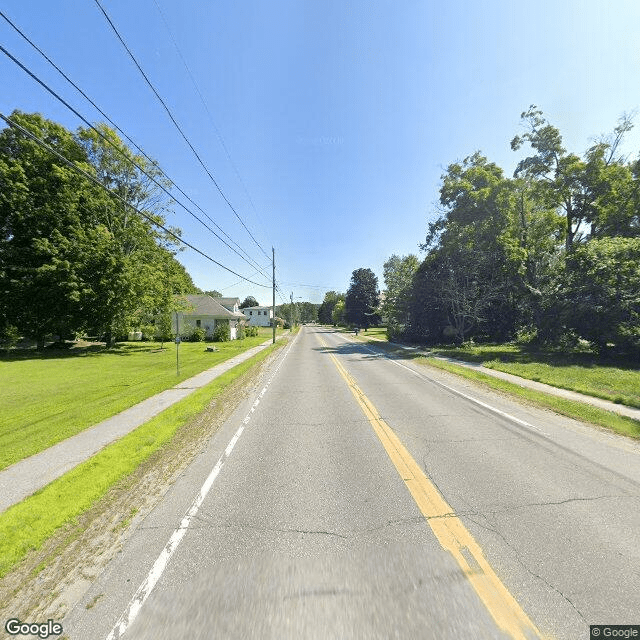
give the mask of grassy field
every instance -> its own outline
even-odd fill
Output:
[[[436,354],[444,355],[465,361],[481,363],[486,367],[540,382],[631,406],[640,407],[640,368],[631,366],[627,363],[611,363],[598,358],[595,354],[587,351],[578,351],[571,353],[562,353],[554,351],[529,351],[516,345],[466,345],[462,347],[438,348],[431,351]]]
[[[59,528],[71,522],[88,509],[114,486],[175,436],[181,426],[200,413],[208,404],[255,364],[263,360],[281,345],[277,344],[260,352],[248,360],[236,366],[206,386],[170,407],[154,418],[141,426],[23,501],[11,507],[0,515],[0,579],[31,550],[37,549]]]
[[[206,352],[206,343],[181,343],[180,348],[180,376],[176,372],[176,344],[166,342],[162,351],[157,343],[124,343],[106,351],[102,346],[75,351],[16,352],[0,358],[0,378],[2,382],[2,394],[0,398],[0,469],[45,449],[149,397],[269,339],[272,330],[264,328],[258,336],[225,343],[215,343],[217,352]]]

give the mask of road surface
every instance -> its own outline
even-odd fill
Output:
[[[247,399],[134,534],[64,622],[64,632],[70,639],[103,638],[151,639],[200,638],[415,638],[440,640],[478,638],[589,638],[589,624],[640,624],[640,448],[634,442],[513,401],[438,371],[386,356],[331,330],[309,325],[281,353],[259,395]]]

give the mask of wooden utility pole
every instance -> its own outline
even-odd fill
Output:
[[[272,321],[273,331],[273,337],[272,341],[275,345],[276,337],[276,323],[275,300],[276,285],[275,274],[275,250],[272,246],[272,261],[273,273],[272,296],[272,309],[273,317]]]

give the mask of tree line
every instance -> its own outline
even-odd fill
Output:
[[[79,334],[97,335],[108,343],[132,330],[148,327],[160,317],[167,319],[177,294],[198,292],[191,278],[177,259],[179,229],[166,226],[165,214],[170,210],[172,201],[158,185],[171,186],[156,163],[132,152],[107,125],[79,129],[74,133],[40,115],[14,111],[10,119],[43,141],[51,148],[74,163],[120,198],[115,198],[97,184],[90,181],[32,139],[10,125],[0,132],[0,337],[5,343],[19,336],[33,338],[42,349],[46,337],[72,338]]]
[[[585,339],[599,352],[615,351],[635,357],[640,356],[640,160],[624,158],[620,146],[633,125],[629,117],[622,117],[612,133],[598,140],[582,155],[565,150],[561,134],[534,105],[521,115],[525,133],[512,138],[511,147],[513,151],[528,150],[511,177],[479,152],[447,167],[439,193],[439,211],[420,247],[426,254],[422,261],[415,255],[391,256],[384,265],[385,289],[380,311],[391,336],[428,344],[466,340],[499,342],[518,340],[524,343],[572,346]],[[340,302],[339,294],[330,291],[323,303],[325,311],[335,297],[332,312]],[[322,321],[328,319],[321,308]]]

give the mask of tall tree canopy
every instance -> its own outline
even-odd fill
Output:
[[[247,296],[240,305],[240,308],[243,309],[245,308],[259,306],[259,304],[257,300],[252,296]]]
[[[370,268],[360,268],[353,271],[351,278],[350,285],[345,298],[345,318],[348,322],[364,328],[378,324],[380,319],[377,314],[380,301],[380,295],[377,277]]]
[[[81,175],[57,157],[13,127],[0,130],[0,278],[4,322],[15,327],[23,335],[34,338],[41,348],[47,335],[55,334],[64,337],[85,331],[105,335],[109,344],[113,335],[122,335],[144,323],[151,316],[169,308],[174,293],[195,291],[194,283],[174,256],[177,249],[175,240],[152,223],[162,224],[171,201],[158,185],[162,180],[159,167],[145,158],[133,156],[113,131],[103,125],[94,129],[79,129],[76,135],[37,114],[26,114],[16,111],[11,118],[93,176],[109,190],[118,194],[121,201]]]

